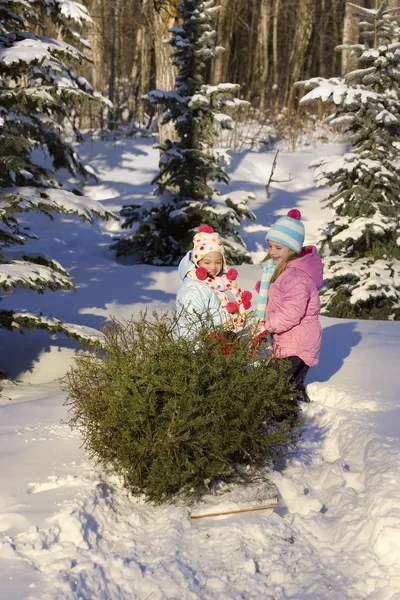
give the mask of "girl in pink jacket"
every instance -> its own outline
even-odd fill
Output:
[[[282,217],[271,227],[266,236],[268,251],[259,290],[259,300],[256,314],[260,320],[260,330],[269,332],[273,338],[273,354],[276,359],[283,358],[290,360],[291,365],[287,372],[291,380],[297,384],[298,392],[297,400],[309,401],[304,385],[304,380],[309,368],[318,364],[321,341],[321,328],[319,320],[320,304],[318,289],[323,284],[323,269],[322,262],[314,246],[303,247],[305,233],[300,211],[293,209],[286,216]]]

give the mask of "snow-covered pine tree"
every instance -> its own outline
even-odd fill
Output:
[[[197,227],[204,222],[211,225],[222,234],[227,251],[227,259],[232,263],[252,262],[238,231],[241,218],[255,219],[247,204],[252,195],[238,191],[223,196],[211,186],[214,181],[228,183],[229,179],[221,160],[229,161],[229,156],[225,151],[214,149],[214,143],[219,127],[232,128],[232,111],[245,103],[234,96],[240,86],[227,83],[211,86],[204,82],[212,60],[222,48],[216,47],[216,33],[212,26],[212,17],[217,9],[214,0],[181,0],[178,9],[182,25],[171,29],[172,60],[178,71],[174,91],[153,90],[146,96],[151,103],[165,107],[163,123],[173,122],[177,133],[178,141],[169,140],[158,146],[161,152],[158,174],[153,183],[157,184],[154,199],[140,206],[134,205],[124,207],[121,213],[126,219],[122,227],[134,229],[129,236],[118,241],[113,247],[119,256],[132,255],[138,262],[169,265],[175,264],[187,249]]]
[[[21,220],[22,213],[30,211],[41,212],[51,217],[53,213],[69,213],[91,222],[95,216],[105,219],[112,215],[95,202],[83,198],[79,190],[69,191],[57,182],[57,173],[62,167],[72,174],[84,176],[91,172],[81,162],[71,142],[75,131],[71,118],[71,111],[83,101],[94,100],[104,101],[87,80],[76,73],[73,67],[88,59],[84,50],[89,46],[81,32],[83,24],[91,21],[86,7],[72,0],[0,0],[0,290],[9,293],[20,287],[30,288],[42,293],[46,290],[70,289],[74,286],[66,270],[51,258],[16,251],[16,247],[23,246],[28,238],[33,239],[37,237]],[[82,338],[76,327],[69,327],[56,319],[47,319],[42,316],[0,309],[0,328],[38,327],[55,331],[63,330],[77,338]],[[57,40],[44,35],[49,24],[57,34]],[[47,167],[39,163],[45,154],[51,164]]]
[[[312,90],[301,99],[302,104],[318,100],[334,103],[335,110],[328,120],[332,126],[341,128],[352,148],[342,157],[322,159],[314,163],[316,180],[321,185],[328,185],[334,188],[325,203],[332,209],[332,215],[324,226],[320,237],[320,246],[325,255],[325,269],[326,287],[321,295],[325,314],[338,317],[377,319],[400,319],[400,174],[399,170],[400,138],[400,29],[394,20],[396,11],[388,10],[387,1],[382,1],[376,9],[369,9],[353,4],[359,23],[361,43],[337,48],[353,52],[357,58],[357,68],[342,79],[329,79],[315,78],[298,84]]]

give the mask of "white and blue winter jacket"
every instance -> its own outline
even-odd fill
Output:
[[[176,301],[176,306],[179,317],[177,326],[178,330],[178,335],[190,338],[194,338],[200,328],[211,321],[216,327],[220,326],[224,321],[223,312],[220,300],[217,295],[207,284],[200,281],[188,278],[187,275],[190,271],[194,271],[196,267],[192,261],[192,253],[189,251],[181,261],[178,268],[178,272],[182,282],[181,286],[178,291]]]

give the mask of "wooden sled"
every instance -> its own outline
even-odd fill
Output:
[[[277,490],[274,485],[264,479],[246,485],[234,484],[230,485],[222,484],[212,493],[207,494],[196,504],[191,508],[190,519],[201,519],[211,517],[220,517],[265,511],[272,511],[278,504]]]
[[[202,512],[199,509],[191,511],[190,518],[193,519],[199,519],[211,517],[229,516],[230,515],[241,514],[268,510],[272,511],[278,504],[278,498],[274,497],[262,504],[257,506],[249,505],[251,506],[244,506],[240,508],[228,508],[217,511],[215,511],[216,506],[212,512]]]

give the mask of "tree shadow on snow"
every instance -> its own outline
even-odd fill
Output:
[[[117,264],[93,261],[92,264],[81,266],[75,277],[78,292],[68,291],[48,292],[41,296],[30,290],[17,290],[6,302],[2,302],[1,308],[25,309],[29,311],[59,318],[67,322],[99,329],[109,320],[111,315],[122,321],[145,311],[160,310],[164,311],[174,307],[175,291],[179,284],[179,279],[175,268],[163,268],[140,265],[135,267],[123,266]],[[38,368],[38,360],[56,372],[44,376],[46,380],[50,381],[62,375],[57,357],[62,361],[80,347],[78,343],[62,334],[52,335],[42,331],[25,332],[22,336],[15,332],[0,330],[0,369],[8,378],[13,379],[28,371]],[[50,352],[51,357],[43,356]]]
[[[362,336],[356,329],[356,323],[353,321],[345,321],[342,323],[336,323],[323,329],[321,351],[319,364],[315,367],[311,368],[307,377],[307,383],[318,382],[326,382],[340,370],[345,360],[350,354],[352,350],[361,340]]]

